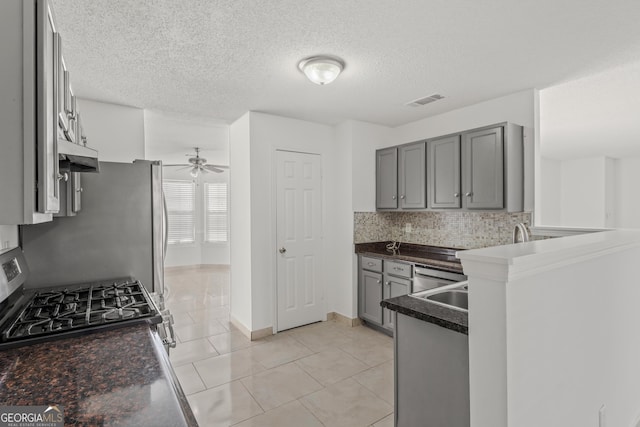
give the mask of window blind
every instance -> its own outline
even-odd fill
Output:
[[[168,244],[191,243],[195,242],[195,185],[192,181],[172,180],[164,180],[163,185],[164,192],[167,205],[168,227]]]
[[[227,242],[228,238],[228,190],[227,183],[206,183],[204,188],[205,198],[204,204],[205,208],[205,241],[210,242]]]

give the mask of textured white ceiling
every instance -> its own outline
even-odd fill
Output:
[[[230,122],[251,110],[334,124],[349,118],[394,126],[528,88],[541,88],[640,59],[640,0],[482,0],[330,0],[316,1],[282,0],[254,1],[242,0],[53,0],[68,66],[76,92],[83,97],[146,108],[206,116]],[[330,86],[318,86],[308,82],[295,66],[302,57],[325,53],[339,56],[347,62],[345,72]],[[438,92],[447,99],[419,108],[405,107],[405,102]]]

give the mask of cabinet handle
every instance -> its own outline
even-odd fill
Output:
[[[67,182],[69,177],[67,172],[66,172],[62,174],[58,173],[57,178],[58,181],[65,180],[63,181]]]
[[[78,192],[83,192],[83,188],[79,188],[75,190]]]
[[[460,196],[459,193],[454,193],[454,197],[457,198]]]
[[[377,284],[381,284],[381,280],[377,280]]]
[[[395,195],[391,197],[393,198],[391,199],[396,200],[396,196]]]
[[[405,199],[405,195],[401,195],[403,196],[400,196],[401,199]]]
[[[472,192],[468,192],[465,194],[468,198],[469,197],[473,196],[473,193]]]
[[[368,266],[372,267],[372,266],[376,265],[372,262],[368,262]]]
[[[388,281],[384,284],[388,285],[392,284]]]

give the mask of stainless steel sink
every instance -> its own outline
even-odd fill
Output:
[[[412,294],[409,295],[412,297],[427,300],[433,303],[453,309],[463,311],[468,311],[468,282],[462,282],[453,284]]]
[[[468,310],[468,291],[462,290],[450,290],[430,295],[425,298],[428,300],[461,309]]]

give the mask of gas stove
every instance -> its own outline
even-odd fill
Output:
[[[163,321],[162,315],[142,284],[133,278],[120,278],[91,283],[39,289],[24,289],[23,285],[28,275],[28,269],[20,248],[0,253],[0,341],[0,349],[19,346],[93,332],[100,329],[121,327],[141,323],[156,325]]]

